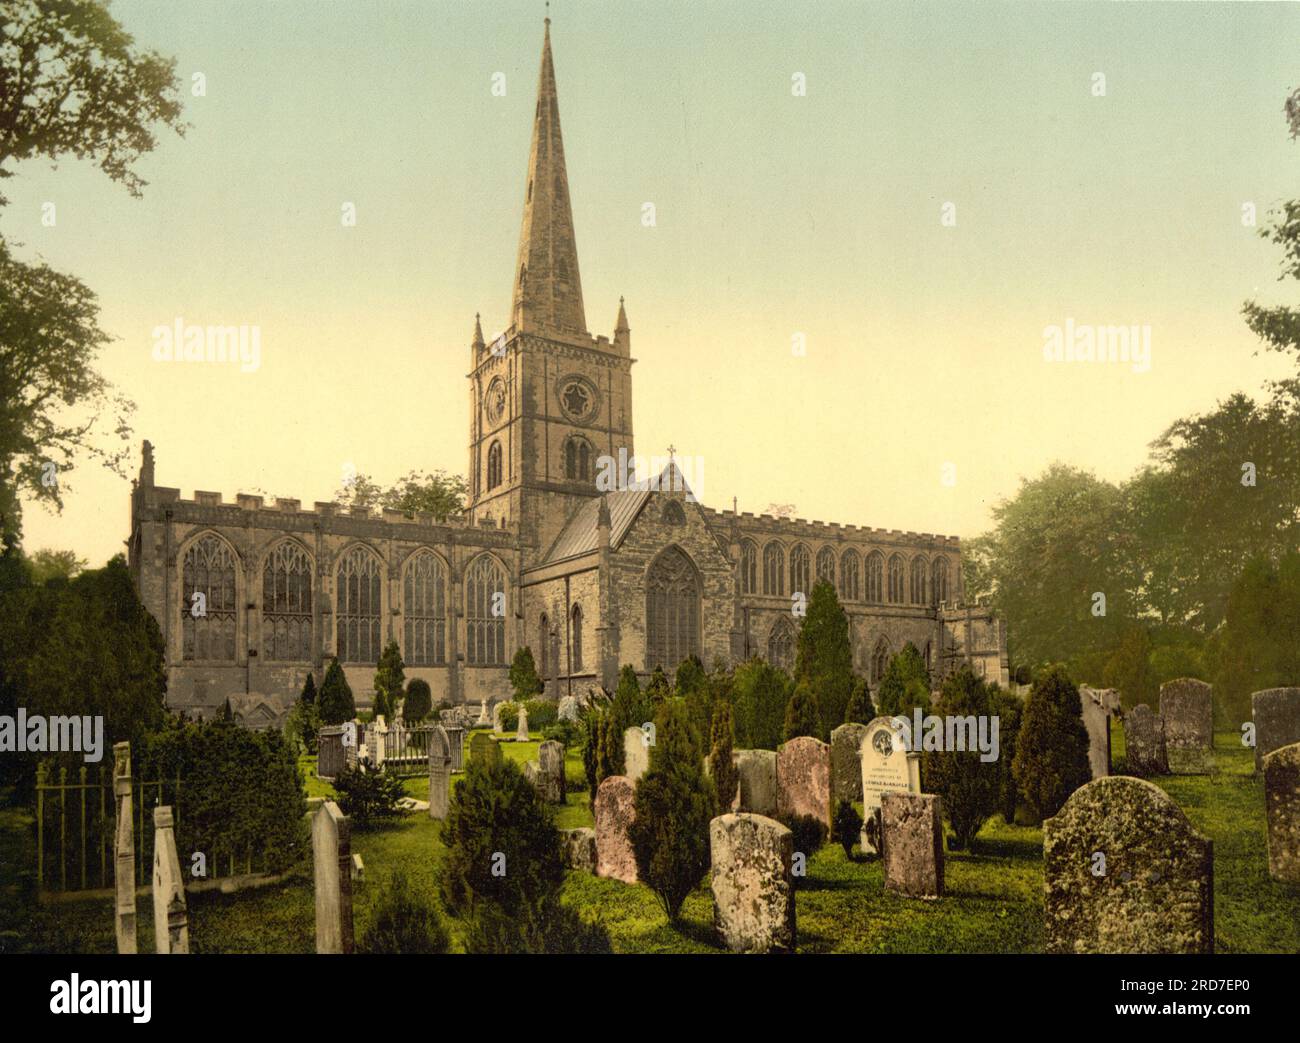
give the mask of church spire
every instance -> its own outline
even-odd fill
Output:
[[[558,102],[547,17],[539,79],[537,103],[529,158],[525,204],[516,270],[511,315],[516,327],[527,332],[549,328],[587,334],[559,115]]]

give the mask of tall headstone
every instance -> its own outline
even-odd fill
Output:
[[[518,720],[516,738],[516,742],[526,742],[530,741],[528,718],[528,713],[525,705],[521,703],[518,709]]]
[[[492,764],[500,764],[502,759],[502,752],[498,743],[483,732],[477,732],[472,738],[470,744],[470,761],[482,762],[486,760]]]
[[[1259,691],[1252,694],[1252,719],[1255,729],[1255,754],[1257,771],[1262,771],[1264,757],[1269,753],[1300,741],[1300,687],[1285,687]]]
[[[1125,757],[1128,774],[1143,777],[1168,774],[1169,770],[1166,749],[1163,719],[1147,704],[1139,704],[1125,712],[1123,721],[1126,751]]]
[[[795,892],[793,874],[793,835],[787,826],[764,816],[744,812],[715,817],[710,824],[711,880],[715,927],[724,944],[735,953],[794,952],[796,936]]]
[[[481,700],[479,716],[477,722],[478,726],[485,726],[491,723],[491,718],[489,717],[487,699]]]
[[[462,772],[464,767],[463,761],[464,741],[465,729],[460,726],[445,726],[445,731],[448,739],[452,772]]]
[[[346,762],[344,743],[344,729],[342,725],[322,726],[318,735],[318,753],[317,776],[326,779],[333,779],[344,769]]]
[[[1080,685],[1081,718],[1089,739],[1089,763],[1092,780],[1110,775],[1111,751],[1110,718],[1119,705],[1118,692],[1112,689],[1095,689]]]
[[[539,745],[537,765],[535,773],[534,784],[545,802],[555,804],[564,804],[566,799],[566,783],[564,763],[564,746],[556,740],[547,740]]]
[[[737,811],[772,817],[778,814],[777,787],[777,755],[774,750],[735,750],[735,756],[738,779],[736,806]]]
[[[445,820],[448,813],[450,777],[452,770],[452,758],[450,742],[446,729],[441,725],[435,725],[430,736],[428,769],[429,773],[429,817],[438,820]]]
[[[930,900],[941,898],[944,892],[944,866],[941,798],[935,795],[893,791],[883,793],[881,799],[882,864],[885,890],[899,895]]]
[[[1271,877],[1282,882],[1300,885],[1300,742],[1270,752],[1265,756],[1263,768],[1267,827],[1268,869]]]
[[[634,783],[625,776],[608,776],[598,786],[594,807],[597,861],[596,875],[635,884],[638,878],[636,860],[629,837],[629,829],[635,817],[634,806]]]
[[[492,709],[492,716],[493,730],[495,734],[504,734],[504,730],[502,716],[505,702],[497,702]]]
[[[318,809],[312,821],[312,840],[315,892],[316,930],[316,951],[321,954],[352,953],[354,946],[351,876],[350,823],[334,801],[325,801]]]
[[[624,760],[624,775],[634,783],[640,779],[648,769],[650,750],[646,733],[640,726],[631,726],[625,730],[623,738]]]
[[[831,779],[832,799],[837,805],[840,800],[852,802],[860,801],[863,795],[860,750],[868,726],[860,723],[845,723],[834,729],[830,737]]]
[[[860,748],[860,756],[864,826],[859,840],[863,853],[880,853],[880,821],[883,795],[890,792],[920,794],[920,754],[908,750],[892,718],[877,717],[867,725]]]
[[[1138,778],[1114,776],[1093,781],[1073,792],[1059,813],[1043,822],[1046,948],[1051,953],[1211,953],[1214,947],[1213,900],[1213,842],[1197,833],[1176,803],[1161,788]]]
[[[830,746],[813,737],[803,736],[787,741],[777,750],[776,761],[778,816],[782,818],[790,816],[810,816],[818,819],[831,828],[830,784]]]
[[[115,930],[117,949],[120,954],[135,954],[137,950],[136,919],[135,852],[133,829],[132,773],[129,742],[114,744],[115,846]]]
[[[1182,678],[1160,685],[1160,715],[1164,722],[1166,750],[1170,771],[1174,774],[1211,774],[1214,766],[1213,741],[1213,690],[1211,685],[1192,678]]]
[[[189,954],[187,906],[183,878],[175,842],[173,809],[169,806],[156,806],[153,813],[154,829],[154,847],[152,888],[155,941],[155,951],[160,954]]]

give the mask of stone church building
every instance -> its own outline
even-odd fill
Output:
[[[624,662],[645,674],[695,653],[709,666],[759,655],[788,668],[793,665],[798,603],[820,577],[833,583],[849,616],[855,665],[877,683],[890,656],[911,640],[939,678],[960,664],[1007,684],[1006,627],[985,608],[962,605],[960,543],[958,538],[712,510],[696,501],[673,462],[649,488],[598,488],[602,461],[634,454],[631,329],[621,300],[612,337],[591,334],[584,306],[547,20],[509,320],[501,336],[488,345],[476,318],[469,354],[469,501],[463,515],[451,520],[353,509],[241,494],[230,504],[217,492],[195,492],[191,500],[156,482],[153,449],[147,441],[131,504],[130,566],[142,600],[159,622],[166,644],[170,706],[209,716],[230,696],[258,696],[236,702],[288,706],[310,670],[319,684],[331,656],[339,657],[360,704],[367,701],[381,647],[396,638],[410,677],[424,677],[438,700],[474,703],[508,698],[507,668],[517,647],[530,645],[553,697],[599,685],[612,690]]]

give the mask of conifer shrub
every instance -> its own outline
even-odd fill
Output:
[[[337,725],[351,720],[357,715],[353,694],[337,657],[334,657],[329,664],[319,692],[318,702],[321,721],[323,725]]]
[[[849,801],[841,799],[838,803],[832,822],[832,833],[835,839],[843,848],[846,858],[850,858],[853,846],[858,843],[863,824],[863,818]]]
[[[822,739],[822,729],[821,714],[817,698],[810,682],[804,680],[796,683],[794,692],[785,708],[783,728],[783,737],[785,741],[804,736],[809,736]]]
[[[441,954],[448,951],[449,936],[436,903],[429,895],[414,889],[401,869],[396,869],[389,876],[383,887],[371,921],[357,946],[358,951],[367,954]]]
[[[1037,821],[1054,816],[1073,792],[1092,779],[1088,759],[1089,740],[1081,719],[1081,702],[1078,690],[1062,666],[1050,667],[1036,680],[1025,703],[1012,766],[1019,793]]]

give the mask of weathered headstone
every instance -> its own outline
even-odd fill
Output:
[[[493,730],[495,734],[503,734],[504,732],[502,717],[505,704],[504,702],[497,702],[492,708],[492,716]]]
[[[623,738],[624,760],[624,775],[634,783],[642,777],[649,768],[650,749],[647,738],[647,734],[640,726],[632,726],[625,730]]]
[[[867,730],[867,725],[856,723],[845,723],[834,729],[830,737],[831,779],[832,799],[836,804],[841,800],[855,802],[862,800],[862,774],[860,754],[862,740]]]
[[[351,953],[354,947],[351,879],[350,822],[333,801],[325,801],[312,820],[312,838],[315,890],[316,930],[316,952],[322,954]]]
[[[560,699],[557,711],[557,715],[558,719],[563,721],[578,722],[580,715],[580,709],[578,700],[575,696],[567,695]]]
[[[342,725],[322,726],[318,734],[318,750],[317,777],[325,779],[333,779],[346,767],[346,758],[343,740],[344,730]]]
[[[1118,692],[1112,689],[1095,689],[1080,685],[1081,718],[1089,739],[1089,763],[1092,780],[1110,775],[1111,751],[1110,718],[1119,705]]]
[[[1163,719],[1147,704],[1139,704],[1125,712],[1123,720],[1126,752],[1125,759],[1128,774],[1143,777],[1168,774],[1169,770],[1166,749]]]
[[[1285,687],[1259,691],[1252,694],[1252,719],[1255,731],[1255,749],[1256,771],[1262,771],[1264,757],[1269,753],[1300,741],[1300,687]]]
[[[488,712],[487,699],[482,699],[480,705],[480,710],[477,724],[481,726],[487,725],[492,722]]]
[[[793,833],[778,821],[746,812],[716,816],[710,824],[711,878],[715,928],[724,943],[732,952],[791,952],[795,949],[796,929],[795,892],[793,876]]]
[[[1271,878],[1290,884],[1300,884],[1300,743],[1295,743],[1269,753],[1265,756],[1263,768],[1267,827],[1268,868]]]
[[[556,804],[564,804],[566,799],[566,783],[564,763],[564,746],[556,740],[547,740],[539,745],[536,773],[534,783],[539,793],[546,802]]]
[[[1170,771],[1174,774],[1210,774],[1214,766],[1213,741],[1213,690],[1211,685],[1192,678],[1182,678],[1160,685],[1160,715],[1164,722],[1166,752]]]
[[[892,792],[920,794],[920,754],[908,750],[893,719],[888,717],[877,717],[866,726],[859,752],[862,784],[864,826],[859,840],[863,853],[879,854],[880,849],[879,828],[883,794]]]
[[[435,725],[430,735],[428,768],[429,772],[429,817],[438,820],[445,820],[448,813],[450,777],[452,769],[452,758],[449,738],[445,729],[440,725]]]
[[[597,860],[596,875],[620,880],[626,883],[636,883],[638,878],[636,862],[628,833],[634,818],[634,782],[625,776],[608,776],[598,786],[594,808]]]
[[[154,850],[152,886],[155,951],[160,954],[187,954],[189,950],[187,909],[184,883],[175,842],[173,810],[170,806],[156,806],[153,813],[154,827]]]
[[[882,864],[885,890],[905,896],[926,899],[938,899],[944,894],[944,863],[942,833],[942,801],[937,795],[894,791],[882,793],[881,801]]]
[[[135,857],[133,826],[132,774],[129,742],[114,744],[115,844],[115,930],[117,949],[120,954],[132,954],[137,953],[136,916]]]
[[[451,762],[451,772],[457,772],[463,771],[463,758],[465,729],[460,726],[444,726],[448,738]]]
[[[1138,778],[1114,776],[1093,781],[1073,792],[1059,813],[1043,823],[1046,949],[1050,952],[1081,953],[1208,953],[1213,951],[1213,842],[1197,833],[1176,803],[1161,788]]]
[[[565,866],[571,869],[595,873],[597,866],[596,832],[593,828],[579,827],[561,830],[562,844],[562,855]]]
[[[530,741],[527,709],[523,704],[519,704],[518,713],[518,720],[516,738],[516,742],[526,742]]]
[[[778,817],[809,816],[817,818],[829,828],[831,824],[830,789],[830,747],[814,737],[803,736],[787,741],[777,751],[776,761]]]
[[[774,817],[778,812],[777,787],[777,753],[770,750],[734,750],[738,778],[737,795],[735,803],[735,811]]]
[[[470,760],[480,762],[487,761],[492,764],[499,764],[503,756],[499,744],[484,732],[478,732],[473,735],[470,744]]]

